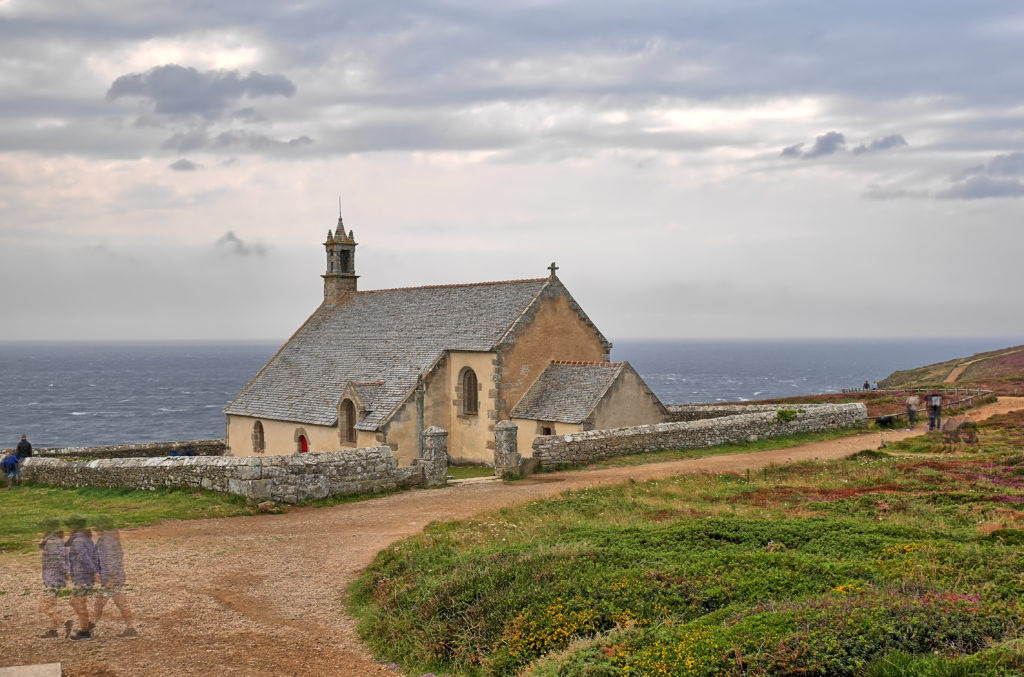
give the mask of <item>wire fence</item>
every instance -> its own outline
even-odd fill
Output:
[[[944,410],[955,409],[968,409],[994,398],[995,394],[993,390],[958,387],[952,388],[918,388],[896,389],[842,389],[843,394],[866,393],[881,393],[898,394],[923,393],[927,395],[938,393],[943,395],[942,406]],[[901,412],[897,413],[866,417],[871,421],[877,422],[881,419],[887,419],[888,423],[894,425],[902,419],[908,418],[908,412]]]

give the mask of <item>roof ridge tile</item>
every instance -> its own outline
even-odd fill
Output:
[[[466,283],[457,283],[413,286],[367,290],[361,290],[347,293],[354,294],[368,294],[384,292],[429,289],[456,288],[465,287],[486,286],[508,284],[529,283],[544,282],[548,278],[528,278],[526,279],[520,279]]]
[[[613,367],[621,367],[625,362],[582,361],[551,360],[551,365],[568,366],[590,366]]]

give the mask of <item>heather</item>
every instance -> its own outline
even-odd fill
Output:
[[[574,492],[461,522],[430,525],[423,534],[383,550],[349,592],[350,607],[359,619],[362,637],[378,654],[412,671],[475,675],[776,675],[1019,674],[1024,666],[1018,643],[1024,576],[1024,511],[1024,414],[1010,414],[980,424],[975,440],[952,449],[937,433],[917,438],[917,448],[864,452],[844,461],[777,467],[750,475],[684,476],[661,481]]]

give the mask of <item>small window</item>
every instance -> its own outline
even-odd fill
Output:
[[[542,428],[542,435],[548,436],[553,434],[553,429],[550,427],[546,426]]]
[[[253,450],[256,454],[265,451],[265,441],[264,430],[261,421],[256,421],[254,425],[252,436]]]
[[[476,375],[474,371],[468,367],[463,370],[461,379],[462,401],[462,414],[467,415],[477,415],[479,406],[478,389],[478,383]]]
[[[343,442],[352,443],[356,443],[356,431],[355,427],[356,419],[356,411],[353,402],[349,399],[345,399],[342,403],[340,410],[339,425]]]

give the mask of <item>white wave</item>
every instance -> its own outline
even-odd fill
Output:
[[[94,415],[92,414],[94,413],[85,411],[87,412],[72,411],[70,415],[75,416]]]
[[[158,412],[174,413],[187,411],[187,409],[183,409],[167,408],[162,407],[157,410]]]

